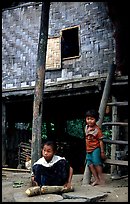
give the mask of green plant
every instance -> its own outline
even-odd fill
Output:
[[[69,135],[77,137],[82,138],[84,137],[84,133],[85,123],[83,119],[74,119],[76,120],[71,120],[67,121],[66,131]]]
[[[47,131],[46,124],[45,121],[42,125],[41,135],[42,139],[47,139]]]
[[[112,138],[112,129],[108,126],[107,125],[102,127],[102,132],[104,136],[104,140],[105,139],[111,140]],[[111,158],[111,144],[107,143],[105,143],[105,151],[107,158]],[[106,116],[105,115],[104,120],[103,122],[107,122],[111,121],[111,120],[110,116]]]

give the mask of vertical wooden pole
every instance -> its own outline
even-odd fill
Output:
[[[112,140],[118,140],[119,138],[118,139],[119,131],[119,126],[114,126],[113,124],[112,129]],[[118,119],[117,106],[113,106],[112,109],[112,122],[114,122],[118,121]],[[116,153],[116,144],[112,144],[111,147],[111,159],[115,160],[116,158],[115,159]],[[114,174],[118,173],[116,172],[117,170],[117,166],[115,165],[111,165],[111,175]],[[112,97],[112,102],[116,102],[117,101],[115,97],[113,95]]]
[[[7,140],[6,135],[6,108],[4,103],[2,103],[2,165],[3,167],[6,163],[6,138]]]
[[[43,3],[42,1],[41,18],[40,33],[39,37],[38,52],[37,60],[36,81],[34,94],[33,113],[32,133],[31,155],[32,164],[41,157],[41,134],[42,122],[43,104],[43,99],[44,85],[45,73],[46,55],[47,45],[49,20],[49,16],[50,2],[48,1],[44,1]]]
[[[99,121],[97,123],[100,128],[102,125],[103,120],[104,118],[106,107],[108,100],[111,88],[112,82],[116,67],[114,64],[112,64],[109,71],[106,81],[102,97],[99,108]]]

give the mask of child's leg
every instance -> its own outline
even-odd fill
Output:
[[[86,157],[87,161],[87,165],[89,166],[90,171],[93,175],[95,180],[92,184],[93,185],[95,185],[99,183],[99,179],[94,165],[93,162],[93,153],[94,151],[90,153],[87,153]]]
[[[53,171],[51,184],[54,185],[59,185],[57,186],[62,185],[63,185],[68,181],[69,175],[69,165],[66,160],[63,159],[59,161],[53,165]]]
[[[100,148],[96,148],[90,155],[89,153],[89,159],[88,163],[89,161],[89,166],[95,179],[95,180],[92,185],[102,184],[105,182],[103,182],[102,167],[102,163],[100,153]]]
[[[95,169],[96,170],[100,185],[101,184],[105,183],[104,182],[102,170],[102,164],[101,155],[100,148],[96,148],[92,153],[92,161],[94,165]]]
[[[93,164],[91,164],[89,165],[90,171],[91,171],[93,175],[95,180],[92,184],[92,186],[97,185],[101,182],[100,181],[95,167]]]
[[[34,177],[34,181],[39,185],[37,186],[41,186],[42,185],[41,178],[42,173],[41,175],[42,171],[42,165],[37,164],[33,166]]]
[[[100,184],[104,184],[105,181],[104,180],[102,170],[102,166],[100,165],[96,165],[98,166],[95,166],[96,171],[100,182]]]

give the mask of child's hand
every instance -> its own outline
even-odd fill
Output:
[[[107,158],[107,157],[104,152],[101,152],[101,157],[104,162]]]
[[[70,184],[69,182],[65,184],[64,187],[68,189],[71,188],[71,182]]]
[[[38,186],[38,183],[34,180],[34,176],[32,176],[31,179],[32,186]]]

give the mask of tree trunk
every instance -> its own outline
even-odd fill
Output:
[[[44,1],[46,2],[42,2],[41,17],[40,33],[39,38],[38,52],[37,61],[36,81],[35,88],[34,96],[33,113],[32,136],[31,153],[32,166],[35,161],[37,161],[41,156],[41,135],[42,121],[43,105],[43,101],[44,83],[45,73],[46,55],[47,46],[48,32],[49,16],[50,2],[48,1]]]

